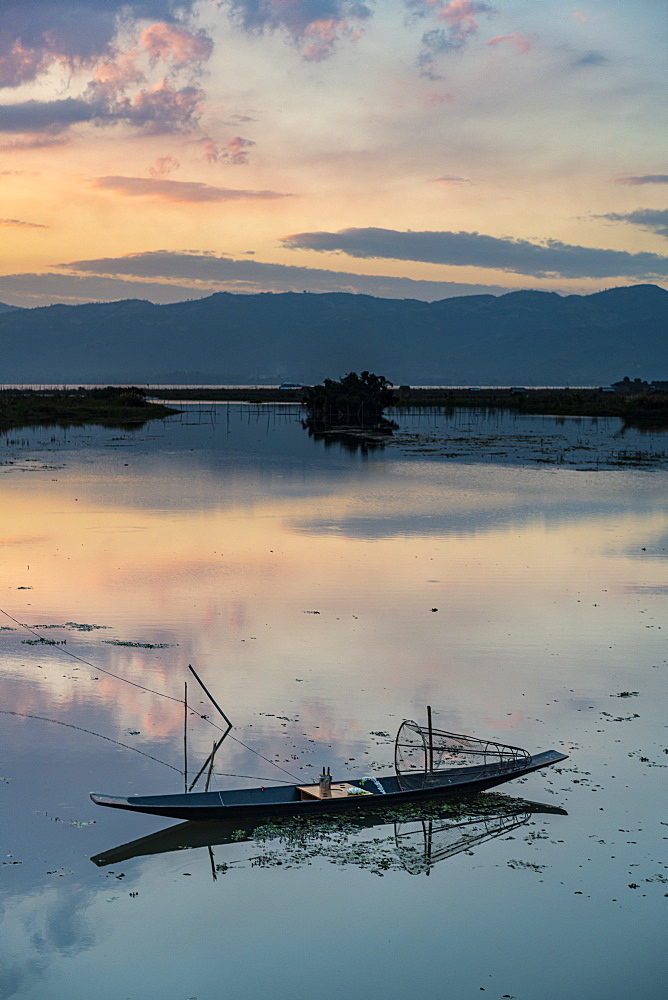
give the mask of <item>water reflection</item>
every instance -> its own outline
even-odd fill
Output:
[[[103,967],[108,998],[218,997],[222,972],[230,996],[309,997],[312,981],[295,982],[306,950],[345,954],[335,977],[318,979],[322,1000],[367,994],[399,999],[418,986],[437,995],[541,997],[637,995],[664,1000],[662,917],[665,900],[665,831],[658,807],[665,798],[665,620],[668,474],[664,465],[603,467],[596,457],[621,450],[666,451],[666,439],[627,430],[622,441],[618,422],[417,414],[381,448],[363,455],[308,438],[297,414],[228,407],[198,422],[184,418],[132,434],[93,428],[21,431],[1,438],[0,606],[12,615],[0,627],[3,710],[25,714],[0,714],[3,840],[0,992],[27,1000],[86,1000]],[[313,865],[277,838],[213,844],[214,886],[208,847],[161,855],[127,867],[97,868],[88,858],[155,830],[156,819],[95,808],[87,796],[94,789],[121,795],[181,791],[180,775],[118,742],[182,769],[183,707],[114,679],[111,673],[180,699],[189,662],[234,719],[240,740],[301,778],[316,775],[324,763],[340,776],[387,773],[392,751],[387,732],[432,703],[437,727],[540,749],[559,747],[571,753],[568,768],[551,768],[513,786],[528,798],[564,804],[570,816],[547,815],[489,839],[514,817],[437,817],[413,816],[355,832],[337,863],[338,839],[313,844]],[[215,787],[244,787],[282,774],[237,744],[226,745]],[[397,873],[409,861],[431,878],[369,878],[349,854],[358,850],[377,866],[376,837]],[[201,764],[212,749],[211,726],[191,720],[188,752]],[[551,441],[585,462],[541,463]],[[397,915],[408,907],[425,918],[403,924],[398,948]],[[251,864],[260,856],[283,862],[269,868]],[[548,911],[561,935],[544,933]],[[65,645],[27,644],[40,635]],[[545,969],[559,966],[560,976],[546,980]],[[451,850],[451,861],[428,865]]]
[[[469,852],[488,841],[507,834],[528,823],[534,814],[568,815],[559,807],[498,794],[483,793],[438,805],[409,806],[381,809],[358,816],[341,816],[312,820],[296,819],[268,822],[245,823],[241,820],[216,823],[186,822],[105,851],[90,859],[97,867],[108,867],[146,856],[205,848],[214,878],[233,864],[235,868],[245,864],[260,868],[299,868],[312,864],[315,859],[328,861],[337,865],[364,868],[376,872],[403,870],[411,874],[427,873],[437,863],[465,851]],[[253,851],[242,859],[227,860],[218,850],[214,858],[213,848],[249,843]]]

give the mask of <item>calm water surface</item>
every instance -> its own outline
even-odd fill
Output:
[[[666,436],[622,431],[617,421],[418,414],[403,417],[395,441],[366,451],[310,439],[289,407],[190,407],[185,415],[135,431],[43,428],[9,432],[0,440],[2,682],[0,995],[28,1000],[217,1000],[221,997],[306,998],[509,997],[525,1000],[664,998],[666,977],[665,938],[668,735],[665,716],[668,567]],[[312,777],[326,764],[339,777],[391,772],[394,732],[404,717],[422,720],[429,703],[439,727],[571,755],[564,765],[503,786],[504,796],[450,813],[378,818],[377,825],[303,831],[212,829],[208,837],[169,833],[133,846],[131,842],[170,829],[168,821],[96,808],[87,793],[156,794],[183,789],[183,706],[152,691],[190,700],[199,713],[215,715],[187,673],[192,662],[237,727],[216,763],[215,788]],[[194,714],[188,719],[190,773],[208,754],[217,731]]]

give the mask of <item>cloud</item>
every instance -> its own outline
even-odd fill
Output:
[[[42,224],[13,219],[0,219],[0,227],[21,228],[30,228],[49,229],[49,226]]]
[[[143,281],[180,282],[183,288],[186,282],[192,282],[191,289],[205,295],[222,289],[239,292],[284,291],[347,292],[399,298],[411,297],[429,301],[455,295],[482,294],[502,294],[508,290],[500,286],[451,282],[425,281],[381,275],[365,275],[299,266],[276,264],[207,253],[164,251],[147,252],[118,257],[76,261],[59,265],[60,270],[113,279],[134,279],[135,294],[139,294]],[[0,296],[3,292],[3,280],[0,276]]]
[[[24,135],[19,139],[13,140],[9,142],[0,143],[0,152],[11,152],[60,146],[68,144],[71,140],[66,136],[60,136],[48,134],[38,134],[31,135]]]
[[[470,179],[454,175],[444,175],[437,178],[433,179],[433,183],[440,183],[449,186],[459,186],[473,183]]]
[[[44,273],[25,273],[0,276],[0,300],[8,304],[27,308],[45,306],[57,303],[76,304],[94,301],[103,302],[124,299],[148,299],[153,302],[168,303],[211,294],[212,289],[196,291],[187,283],[139,282],[96,276]]]
[[[205,61],[211,56],[213,49],[213,43],[204,31],[193,33],[181,25],[171,25],[164,23],[154,23],[141,34],[141,44],[153,63],[159,60],[170,63],[178,67]]]
[[[236,165],[249,163],[249,150],[257,144],[253,141],[236,135],[223,146],[210,137],[198,141],[202,148],[204,159],[211,163],[228,162]]]
[[[203,91],[192,86],[174,90],[165,79],[153,88],[141,91],[132,98],[124,97],[110,102],[105,100],[101,89],[94,85],[87,98],[67,98],[51,101],[31,100],[3,106],[0,118],[0,132],[31,133],[33,137],[42,136],[41,140],[33,140],[30,145],[51,145],[43,138],[60,134],[76,124],[87,123],[100,126],[126,122],[149,134],[166,134],[196,128],[204,98]],[[13,148],[21,148],[19,143]]]
[[[436,19],[444,21],[449,25],[451,31],[455,32],[457,38],[463,40],[477,31],[478,27],[477,16],[484,13],[492,13],[494,9],[491,4],[480,0],[451,0],[436,9]],[[429,7],[433,5],[427,0]]]
[[[406,232],[376,228],[350,228],[336,232],[315,232],[295,234],[283,238],[283,245],[292,249],[309,249],[321,252],[337,252],[360,258],[382,258],[425,262],[455,266],[472,266],[509,272],[536,277],[591,278],[614,277],[628,277],[648,279],[668,274],[668,257],[651,253],[631,253],[569,245],[552,239],[540,244],[518,239],[500,238],[472,232]]]
[[[174,90],[167,81],[163,80],[152,90],[143,90],[132,98],[124,97],[109,108],[102,121],[124,120],[150,134],[174,133],[195,128],[204,102],[204,92],[197,87],[189,86]]]
[[[531,42],[526,38],[516,33],[512,33],[508,35],[497,36],[491,39],[488,43],[489,46],[496,47],[502,44],[507,44],[515,46],[521,54],[526,54],[531,48]]]
[[[50,2],[42,0],[21,0],[21,3],[5,4],[0,17],[0,86],[14,87],[35,79],[55,64],[78,68],[93,64],[99,59],[109,57],[114,52],[120,26],[125,26],[135,18],[174,23],[191,12],[196,0],[136,0],[131,4],[124,0],[62,0]]]
[[[195,5],[195,0],[140,0],[131,4],[117,0],[63,0],[49,4],[39,0],[27,0],[23,7],[0,13],[0,86],[15,86],[38,78],[57,64],[70,72],[89,69],[92,76],[79,94],[53,101],[24,101],[2,106],[0,131],[56,134],[82,122],[105,126],[123,122],[148,135],[197,129],[204,95],[195,82],[213,51],[213,42],[203,30],[192,30],[185,22]],[[142,27],[146,19],[154,22]]]
[[[266,263],[207,254],[155,251],[121,257],[75,262],[59,265],[61,273],[31,273],[0,276],[0,300],[17,306],[34,307],[60,302],[74,304],[92,301],[108,301],[132,298],[146,299],[158,303],[170,303],[207,296],[215,292],[226,291],[238,293],[281,292],[345,292],[392,298],[411,298],[424,301],[432,301],[453,296],[506,293],[508,289],[500,286],[451,282],[424,281],[380,275],[364,275],[313,268]]]
[[[65,98],[52,101],[43,101],[31,100],[3,106],[0,118],[0,130],[4,132],[58,134],[74,124],[91,121],[105,113],[104,107],[78,98]]]
[[[287,34],[293,44],[299,48],[304,58],[311,61],[320,61],[331,55],[337,42],[343,39],[355,40],[359,37],[362,25],[372,14],[371,8],[357,0],[219,0],[219,5],[228,9],[231,19],[247,32],[259,34],[278,31]]]
[[[575,68],[584,68],[594,66],[600,66],[608,64],[610,62],[609,58],[602,53],[594,50],[591,50],[574,59],[571,65]]]
[[[668,174],[647,174],[645,175],[619,175],[614,178],[614,182],[620,184],[634,186],[653,184],[668,184]]]
[[[482,14],[494,14],[495,10],[492,5],[482,0],[453,0],[443,3],[438,0],[404,0],[409,12],[417,17],[433,16],[438,21],[444,23],[447,27],[430,29],[423,34],[417,61],[420,74],[432,80],[443,79],[437,70],[438,58],[448,53],[460,51],[464,48],[468,41],[477,31],[479,26],[477,18]]]
[[[639,209],[626,214],[615,213],[611,213],[594,217],[616,222],[626,222],[668,238],[668,209],[659,210],[647,209]]]
[[[110,191],[127,197],[141,197],[174,203],[225,202],[235,200],[270,200],[290,197],[294,195],[267,190],[248,190],[224,188],[210,185],[200,182],[189,182],[125,176],[107,176],[94,179],[90,184],[96,189]]]
[[[180,162],[171,156],[166,154],[166,156],[158,157],[155,162],[148,170],[150,177],[155,178],[162,177],[180,168]]]

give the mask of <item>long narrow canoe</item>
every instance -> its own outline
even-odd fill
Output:
[[[377,808],[349,816],[349,825],[340,830],[341,836],[352,836],[368,829],[377,830],[378,836],[394,827],[395,839],[405,841],[413,829],[429,832],[444,823],[450,830],[448,855],[457,853],[457,830],[462,829],[461,850],[469,849],[472,845],[508,832],[511,824],[521,825],[535,814],[566,816],[568,812],[559,806],[501,795],[497,792],[453,799],[443,804],[414,805],[398,819],[395,809],[384,810],[380,799],[376,799]],[[182,822],[102,852],[90,859],[98,867],[117,865],[137,858],[200,848],[216,848],[252,842],[256,830],[266,826],[267,820],[257,818],[251,821],[237,820],[218,822]],[[300,840],[305,829],[298,817],[295,825],[295,819],[288,819],[277,827],[288,840],[293,829]],[[323,816],[323,825],[308,823],[309,836],[317,836],[318,830],[329,831],[328,818]],[[481,836],[472,836],[471,827],[475,824],[481,825]],[[448,810],[452,802],[453,811]]]
[[[566,759],[568,755],[552,750],[533,755],[521,754],[491,761],[487,743],[483,762],[474,765],[411,771],[404,766],[397,769],[397,776],[334,782],[324,791],[317,785],[288,785],[271,788],[260,787],[223,791],[196,792],[169,795],[117,797],[91,794],[92,801],[98,805],[182,820],[219,822],[231,819],[244,819],[249,821],[266,816],[314,816],[343,812],[356,812],[380,805],[390,807],[396,804],[472,794],[494,787]]]

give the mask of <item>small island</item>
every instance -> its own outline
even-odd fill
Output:
[[[0,390],[0,431],[31,425],[100,424],[124,428],[141,426],[149,420],[162,418],[179,411],[162,403],[149,402],[145,390],[135,387],[121,387],[107,386],[98,388],[28,389],[18,388]]]

